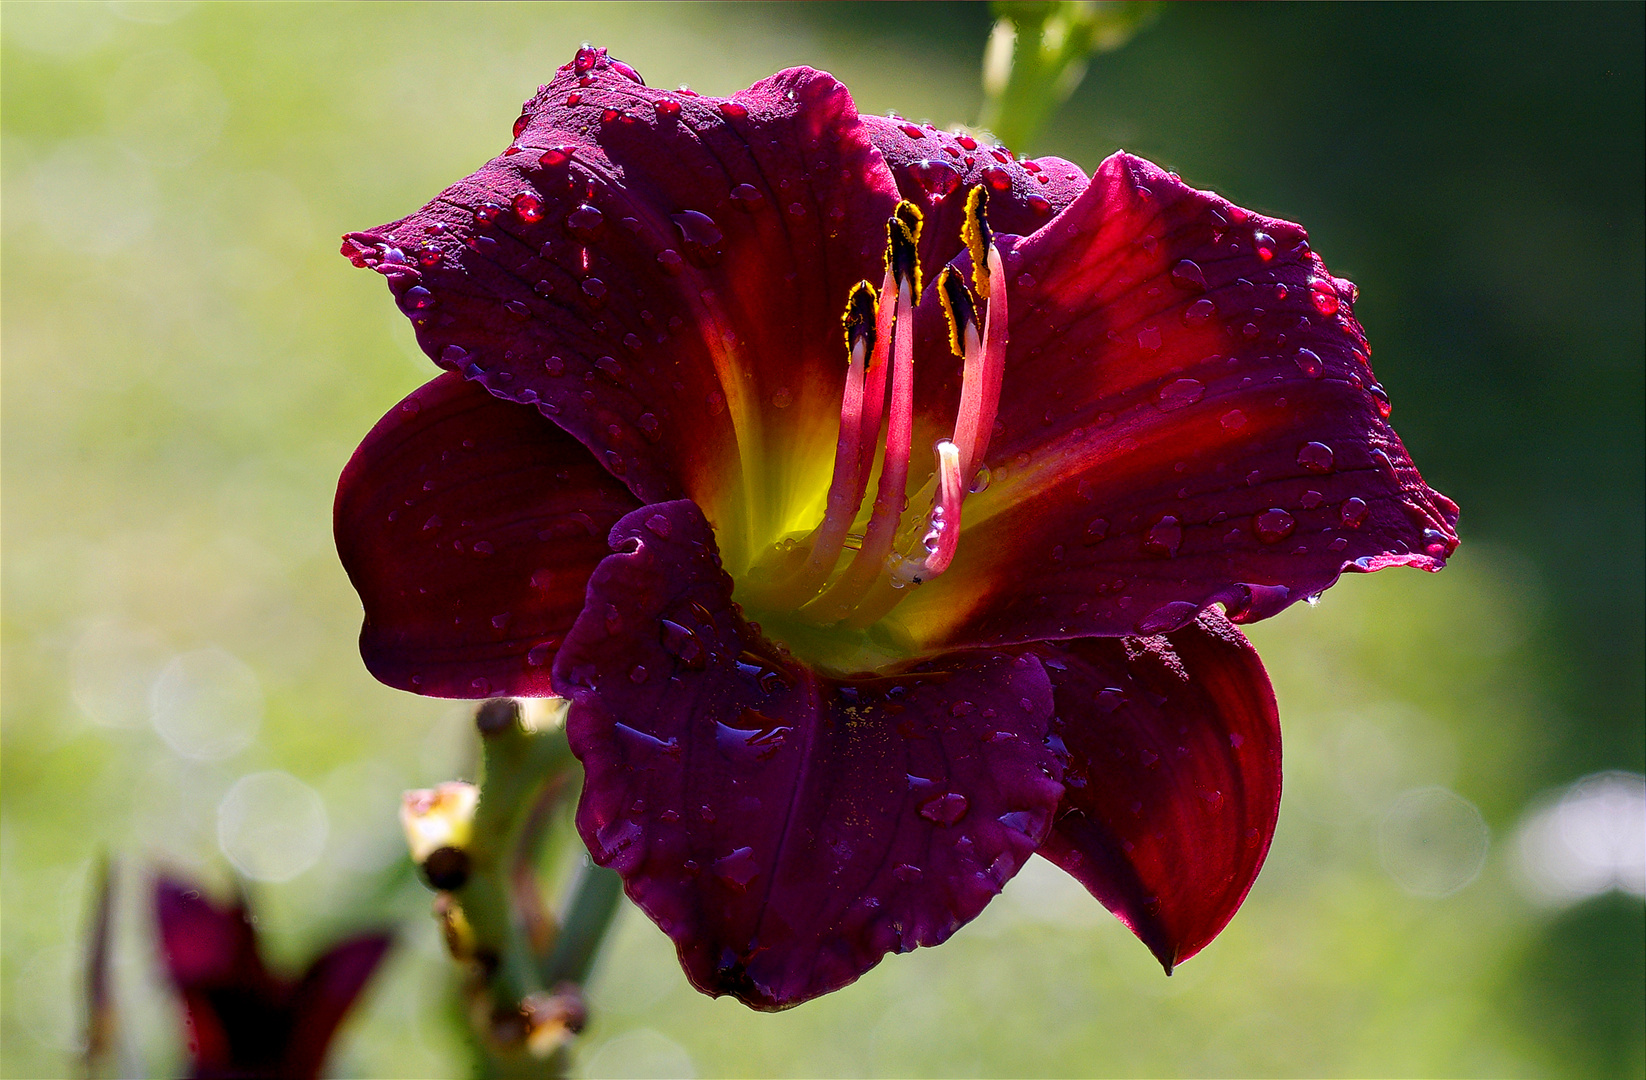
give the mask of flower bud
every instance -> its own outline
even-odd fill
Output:
[[[468,844],[479,796],[478,788],[468,783],[455,781],[441,784],[435,788],[404,792],[400,815],[413,861],[421,867],[438,848],[465,849]]]
[[[575,983],[563,983],[551,994],[538,992],[527,996],[521,1003],[521,1010],[526,1022],[525,1040],[528,1051],[539,1059],[546,1058],[581,1032],[587,1021],[587,1008],[580,988]]]

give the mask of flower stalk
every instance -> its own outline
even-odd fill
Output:
[[[1025,150],[1051,113],[1069,97],[1084,78],[1091,54],[1119,49],[1158,14],[1154,4],[1127,0],[1060,0],[1056,2],[997,2],[991,5],[997,19],[984,53],[983,74],[985,96],[978,127],[992,131],[1004,144]]]
[[[475,714],[483,749],[483,778],[478,788],[456,783],[407,794],[402,813],[410,847],[427,883],[438,892],[434,907],[453,958],[469,969],[465,990],[469,1017],[481,1054],[481,1073],[488,1076],[551,1077],[564,1075],[569,1064],[567,1048],[587,1020],[582,988],[616,908],[622,884],[617,874],[583,861],[558,917],[545,902],[538,887],[538,872],[563,800],[577,791],[581,773],[564,735],[564,701],[488,699]]]

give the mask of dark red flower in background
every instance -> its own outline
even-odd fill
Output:
[[[184,1004],[190,1032],[191,1076],[205,1080],[284,1080],[318,1076],[333,1035],[391,945],[392,937],[385,933],[365,934],[342,941],[317,958],[297,981],[273,976],[263,965],[252,920],[243,903],[221,908],[203,897],[201,890],[184,882],[162,877],[155,884],[155,901],[164,965]]]
[[[849,983],[887,953],[946,940],[1037,851],[1078,877],[1171,968],[1209,942],[1238,908],[1267,851],[1278,809],[1281,749],[1273,696],[1259,660],[1235,627],[1325,590],[1346,570],[1440,566],[1455,546],[1456,506],[1426,487],[1387,421],[1347,282],[1331,277],[1297,225],[1256,216],[1125,153],[1090,177],[1060,158],[1017,161],[1003,149],[894,118],[859,117],[845,88],[823,72],[793,68],[724,100],[650,88],[602,50],[585,49],[525,106],[508,150],[407,219],[344,239],[344,254],[384,275],[424,348],[446,371],[389,412],[346,467],[335,506],[338,548],[367,611],[361,647],[370,671],[387,684],[433,696],[549,695],[570,697],[569,736],[587,771],[577,823],[595,859],[622,872],[629,894],[675,941],[693,984],[765,1008],[783,1007]]]

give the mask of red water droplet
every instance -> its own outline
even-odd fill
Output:
[[[442,256],[441,250],[438,246],[431,244],[424,244],[417,249],[417,261],[424,267],[434,266],[439,262]]]
[[[707,215],[697,211],[688,210],[670,216],[686,241],[705,247],[712,247],[723,241],[723,234],[715,221]]]
[[[574,73],[583,74],[591,70],[605,50],[590,46],[584,46],[579,48],[574,56],[573,67]]]
[[[997,167],[988,167],[983,170],[982,178],[992,190],[1005,191],[1010,189],[1012,185],[1011,177],[1004,169]]]
[[[966,797],[958,793],[950,792],[927,801],[919,807],[919,813],[923,818],[944,826],[953,826],[965,816],[969,807]]]
[[[657,254],[657,261],[669,274],[676,274],[680,272],[684,264],[682,256],[676,251],[672,249],[666,249]]]
[[[1188,306],[1183,312],[1182,319],[1185,326],[1197,326],[1205,323],[1216,315],[1216,305],[1210,298],[1201,298]]]
[[[1325,366],[1320,356],[1310,349],[1304,348],[1298,350],[1294,358],[1297,367],[1307,377],[1317,379],[1323,377],[1325,370]]]
[[[1176,264],[1171,273],[1171,279],[1174,285],[1186,289],[1197,289],[1204,292],[1208,286],[1201,267],[1194,261],[1187,259],[1183,259]]]
[[[1259,540],[1267,544],[1277,543],[1291,534],[1295,528],[1295,519],[1286,510],[1279,508],[1272,508],[1254,517],[1254,529]]]
[[[751,211],[764,200],[764,195],[758,188],[751,184],[743,183],[738,185],[730,193],[730,198],[739,204],[743,209]]]
[[[1163,517],[1150,528],[1143,542],[1144,549],[1151,554],[1163,557],[1174,557],[1182,541],[1182,530],[1178,518],[1168,515]]]
[[[999,147],[995,147],[990,150],[991,155],[999,162],[1003,164],[1011,162],[1012,159],[1010,153],[1003,148]]]
[[[1380,416],[1386,419],[1392,414],[1392,403],[1387,393],[1379,383],[1374,383],[1366,389],[1368,393],[1374,400]]]
[[[735,119],[746,117],[748,111],[746,107],[734,101],[721,101],[718,107],[720,112],[726,117]]]
[[[1272,260],[1275,253],[1275,241],[1266,233],[1260,231],[1255,233],[1253,238],[1255,248],[1260,259],[1265,262]]]
[[[545,166],[554,167],[563,165],[570,161],[574,151],[574,147],[568,146],[558,146],[547,149],[539,158],[539,163]]]
[[[956,136],[956,140],[962,148],[968,151],[975,151],[978,145],[975,139],[967,134],[961,134]]]
[[[602,212],[597,208],[586,203],[578,206],[567,216],[566,227],[582,239],[588,240],[597,235],[604,220]]]
[[[607,286],[600,278],[589,278],[582,282],[581,288],[585,295],[597,306],[603,304],[608,292]]]
[[[491,226],[504,211],[502,206],[493,202],[485,202],[476,207],[473,212],[477,223],[483,226]]]
[[[523,113],[514,123],[512,131],[512,137],[517,140],[527,126],[530,120],[529,115]]]
[[[678,116],[681,111],[681,106],[678,100],[664,97],[655,102],[655,111],[659,116],[670,117]]]
[[[1198,402],[1204,394],[1205,388],[1203,382],[1190,378],[1179,378],[1162,386],[1158,392],[1159,407],[1164,411],[1172,411]]]
[[[916,125],[909,123],[898,124],[900,130],[907,136],[912,139],[923,139],[926,133]]]
[[[1363,500],[1357,497],[1351,497],[1343,502],[1340,509],[1340,518],[1342,526],[1353,529],[1358,529],[1369,513],[1369,505]]]
[[[1044,216],[1050,215],[1052,211],[1052,205],[1049,200],[1037,195],[1030,195],[1026,201],[1030,210],[1039,215]]]
[[[934,199],[939,199],[954,191],[959,185],[961,177],[959,171],[945,162],[928,159],[923,159],[908,166],[908,172],[928,195]]]
[[[1309,288],[1313,305],[1322,316],[1331,316],[1337,313],[1340,303],[1336,291],[1329,281],[1317,279],[1310,282]]]
[[[1334,455],[1332,449],[1324,443],[1316,442],[1309,442],[1299,449],[1296,463],[1310,472],[1321,474],[1331,472],[1334,464]]]
[[[621,115],[617,109],[607,108],[603,110],[601,117],[601,122],[607,124],[617,121]]]
[[[543,218],[544,205],[540,196],[531,191],[522,191],[515,196],[512,201],[512,207],[514,212],[524,223],[536,223]]]
[[[1020,163],[1024,169],[1032,174],[1037,174],[1042,171],[1041,167],[1038,163],[1031,159],[1025,158]]]

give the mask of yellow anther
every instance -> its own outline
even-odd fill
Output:
[[[966,356],[965,346],[968,328],[975,339],[978,334],[976,307],[962,274],[951,265],[946,265],[940,275],[938,284],[940,300],[948,322],[950,346],[953,354],[958,357]]]
[[[860,282],[852,288],[842,320],[847,348],[848,364],[854,356],[857,348],[863,348],[864,364],[868,366],[876,341],[876,327],[878,316],[878,295],[874,287],[866,280]]]
[[[972,188],[967,197],[965,215],[962,227],[962,238],[971,256],[973,287],[979,298],[988,299],[990,295],[987,262],[987,255],[993,245],[992,234],[987,219],[987,190],[982,184]]]

